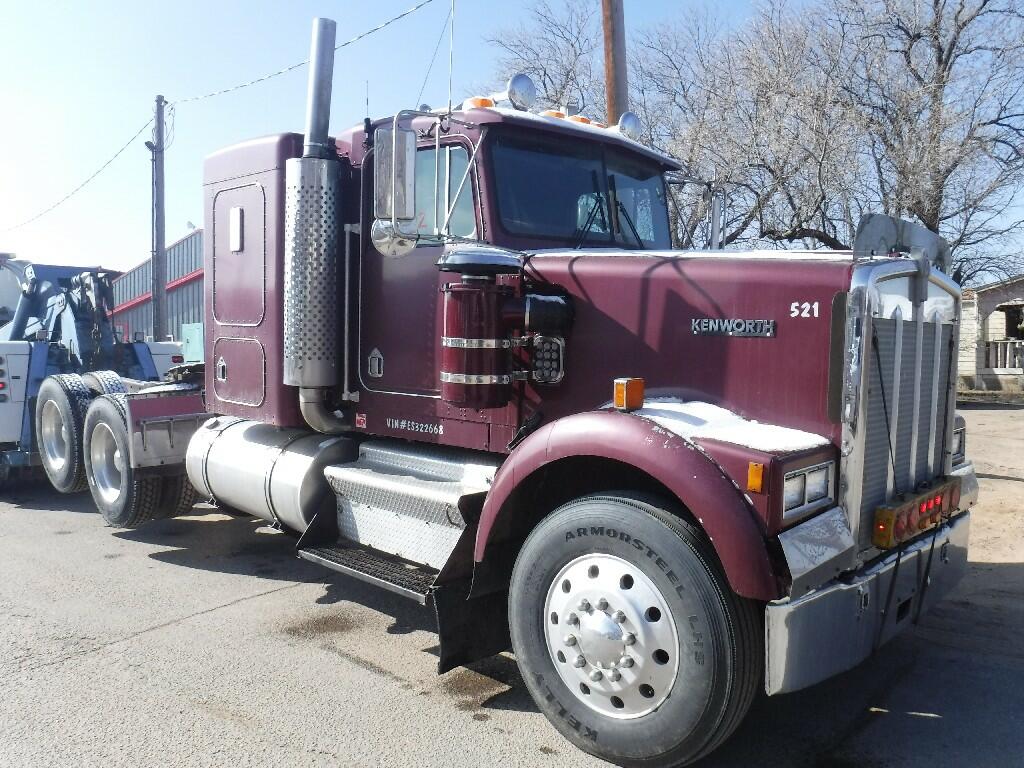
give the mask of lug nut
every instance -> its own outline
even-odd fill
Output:
[[[620,624],[625,622],[626,618],[624,612],[620,610],[616,610],[611,617],[613,621]]]
[[[626,668],[632,667],[634,663],[633,659],[627,655],[623,655],[619,661],[619,666]]]
[[[588,600],[584,598],[579,601],[578,608],[579,610],[585,612],[589,612],[591,608],[591,605]]]
[[[590,674],[590,678],[593,682],[597,682],[601,680],[603,676],[602,672],[598,669],[594,669]]]
[[[621,678],[621,673],[617,669],[613,669],[608,672],[608,677],[610,681],[615,682],[619,681]]]
[[[586,664],[586,658],[582,655],[578,655],[575,659],[573,663],[574,667],[579,668],[583,668]]]
[[[563,641],[566,646],[573,646],[577,644],[577,639],[574,635],[570,634],[564,637]]]
[[[632,645],[636,642],[636,638],[634,634],[629,632],[624,634],[623,639],[624,644],[628,646]]]
[[[579,623],[579,619],[576,613],[570,613],[567,619],[567,623],[571,625],[576,625]]]
[[[603,611],[608,608],[608,601],[604,598],[600,598],[596,605],[597,609]]]

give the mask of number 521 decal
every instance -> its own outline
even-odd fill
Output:
[[[819,317],[819,302],[816,301],[812,303],[806,302],[792,302],[790,306],[790,317],[803,317],[801,318]]]

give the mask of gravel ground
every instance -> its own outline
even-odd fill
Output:
[[[292,557],[293,541],[247,519],[206,512],[123,533],[104,528],[87,496],[59,497],[41,486],[7,492],[0,504],[0,689],[0,766],[126,765],[579,766],[599,764],[563,742],[529,700],[511,658],[503,656],[437,677],[432,614],[426,609]],[[969,451],[980,475],[982,496],[972,522],[971,571],[964,583],[917,626],[856,670],[804,692],[759,701],[733,739],[703,766],[814,766],[821,768],[955,765],[1024,767],[1024,449],[1024,408],[974,403],[964,410],[969,425]]]

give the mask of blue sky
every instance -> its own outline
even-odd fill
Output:
[[[157,92],[171,102],[250,80],[307,58],[312,17],[320,15],[337,19],[339,43],[413,6],[418,0],[378,0],[372,3],[313,0],[283,2],[228,0],[177,0],[173,2],[35,2],[0,0],[0,249],[42,263],[96,264],[124,270],[148,256],[150,248],[150,161],[143,143],[149,129],[102,174],[52,213],[14,232],[3,232],[47,207],[88,177],[150,117]],[[265,83],[222,96],[180,106],[175,112],[172,141],[166,153],[167,243],[188,233],[188,221],[202,227],[202,158],[221,147],[255,136],[302,128],[307,70],[303,67]],[[366,84],[369,80],[371,116],[379,117],[414,104],[451,0],[436,0],[416,13],[337,53],[331,127],[335,132],[358,122],[364,114]],[[495,78],[495,55],[483,38],[524,19],[531,0],[457,0],[454,99],[467,95],[467,87]],[[626,27],[634,29],[658,23],[704,0],[625,0]],[[447,41],[430,75],[423,99],[436,106],[447,99]],[[751,0],[708,1],[738,20],[750,12]]]

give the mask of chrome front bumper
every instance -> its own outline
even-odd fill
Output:
[[[844,575],[803,596],[770,603],[765,609],[766,691],[769,695],[799,690],[852,668],[868,657],[878,647],[908,626],[914,619],[944,597],[966,573],[970,514],[963,511],[935,532],[930,532],[903,551],[897,572],[897,554],[893,553],[858,571]],[[962,478],[960,509],[966,509],[976,501],[978,488],[972,465],[968,463],[953,471]],[[884,619],[885,604],[894,575],[896,579],[888,619]],[[931,552],[931,571],[927,573]]]

